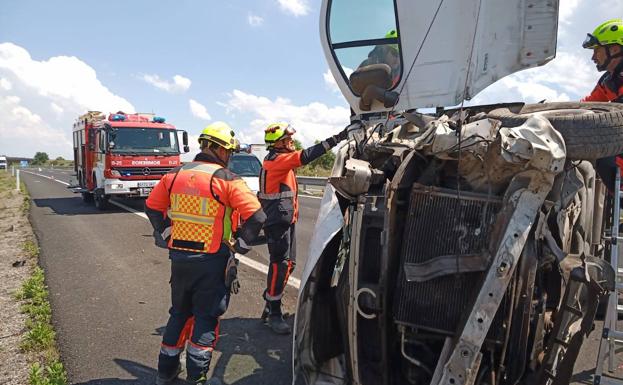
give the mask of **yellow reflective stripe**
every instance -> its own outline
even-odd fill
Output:
[[[233,209],[229,207],[226,207],[224,216],[223,225],[223,234],[222,239],[225,241],[229,241],[231,238],[232,230],[232,222],[231,217]]]
[[[183,213],[175,211],[170,211],[169,217],[174,221],[182,221],[195,223],[199,224],[210,225],[214,225],[215,217],[210,217],[199,215],[194,215],[186,213]]]

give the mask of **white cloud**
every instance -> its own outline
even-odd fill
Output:
[[[544,99],[548,101],[559,101],[578,100],[589,93],[593,88],[600,75],[588,59],[588,55],[577,54],[560,52],[556,58],[544,66],[525,70],[504,78],[490,86],[474,98],[469,104],[484,104],[516,101],[537,102]],[[570,76],[570,68],[573,72],[573,76]]]
[[[157,75],[144,74],[141,79],[159,89],[172,93],[183,92],[189,89],[192,83],[190,79],[180,75],[174,75],[172,81],[169,81],[162,79]]]
[[[123,98],[113,93],[100,82],[94,69],[76,57],[70,56],[57,56],[44,60],[34,60],[26,49],[11,43],[1,43],[0,48],[0,80],[2,90],[7,91],[8,83],[13,94],[0,97],[0,138],[0,153],[17,156],[31,156],[37,151],[46,151],[51,156],[61,155],[67,158],[72,157],[71,134],[72,123],[77,116],[89,110],[96,110],[105,112],[121,110],[128,112],[134,112],[134,106]]]
[[[58,115],[60,116],[63,112],[64,111],[62,107],[61,107],[57,104],[53,102],[50,105],[51,109]]]
[[[189,106],[192,114],[196,117],[205,120],[211,120],[211,117],[207,110],[205,106],[193,99],[189,99]]]
[[[0,89],[7,91],[10,91],[12,88],[12,83],[6,79],[4,78],[0,78]]]
[[[278,97],[273,100],[266,97],[250,94],[240,90],[233,90],[225,104],[228,112],[236,111],[250,116],[251,120],[247,127],[236,131],[237,135],[241,138],[243,142],[256,143],[263,141],[263,130],[269,124],[276,121],[286,121],[292,124],[297,131],[297,138],[305,145],[311,145],[316,140],[321,140],[340,131],[349,123],[350,111],[347,107],[338,106],[330,107],[322,103],[316,102],[299,106],[292,103],[289,99]]]
[[[323,74],[323,78],[326,86],[332,91],[337,93],[341,92],[329,68]]]
[[[277,0],[282,10],[293,15],[297,17],[300,16],[304,16],[308,14],[310,10],[310,8],[307,0]]]
[[[247,18],[249,25],[253,26],[254,27],[260,26],[264,23],[264,19],[260,16],[256,15],[250,13]]]
[[[562,24],[567,25],[571,24],[571,18],[573,17],[576,10],[581,1],[582,0],[561,0],[559,4],[559,22]]]
[[[68,134],[64,129],[51,126],[46,120],[23,105],[21,99],[13,94],[9,96],[0,96],[0,115],[4,117],[0,121],[0,136],[3,140],[0,144],[0,153],[8,155],[19,156],[32,156],[38,151],[42,151],[46,152],[50,155],[57,154],[61,154],[68,157],[72,147]]]
[[[323,74],[323,78],[326,86],[332,91],[339,94],[341,92],[333,75],[330,70],[331,69],[327,69]],[[353,70],[352,69],[347,67],[343,67],[343,71],[344,70],[347,77],[348,77],[352,74]]]

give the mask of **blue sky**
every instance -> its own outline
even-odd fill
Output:
[[[89,109],[155,112],[196,138],[204,126],[217,119],[229,122],[245,142],[255,142],[261,139],[263,126],[270,121],[288,120],[294,123],[303,142],[308,145],[335,132],[348,121],[348,108],[331,80],[319,40],[319,0],[139,1],[21,1],[0,0],[0,117],[0,153],[12,156],[32,156],[35,151],[46,151],[52,156],[71,157],[71,125],[76,116]],[[623,15],[621,0],[604,0],[597,6],[587,0],[561,0],[558,57],[547,66],[522,72],[500,81],[476,97],[475,102],[508,101],[564,100],[577,99],[590,91],[599,75],[590,61],[590,53],[579,47],[585,35],[603,20]]]

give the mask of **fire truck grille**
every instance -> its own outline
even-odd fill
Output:
[[[122,177],[135,176],[148,176],[152,175],[161,176],[169,172],[173,167],[133,167],[131,168],[117,168],[113,169],[120,173]]]
[[[452,335],[462,325],[464,314],[473,304],[485,277],[485,270],[489,263],[486,258],[491,227],[501,203],[484,195],[462,192],[459,200],[455,191],[436,188],[432,190],[416,185],[411,192],[409,208],[405,224],[400,267],[394,303],[393,314],[396,322]],[[461,267],[466,258],[476,257],[484,258],[484,267],[478,271],[470,271]],[[415,267],[421,271],[427,270],[429,275],[424,274],[415,279],[408,280],[410,267]],[[426,266],[426,262],[439,257],[445,257],[443,272],[430,275],[431,270],[440,269],[440,258]]]

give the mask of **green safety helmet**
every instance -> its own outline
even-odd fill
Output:
[[[277,142],[285,137],[294,135],[296,131],[291,125],[285,122],[277,122],[269,125],[265,128],[264,139],[267,147],[271,147]]]
[[[198,139],[199,143],[205,140],[216,144],[228,150],[236,150],[238,146],[238,141],[234,138],[235,134],[231,127],[227,124],[223,122],[216,122],[205,127]]]
[[[594,30],[592,34],[587,34],[586,40],[582,43],[583,48],[591,49],[600,46],[604,46],[612,44],[623,45],[623,19],[611,19],[601,24]]]
[[[387,38],[398,38],[398,34],[396,30],[394,29],[393,29],[386,33],[384,37]],[[397,52],[399,52],[399,49],[398,44],[389,44],[389,47],[393,49]]]

